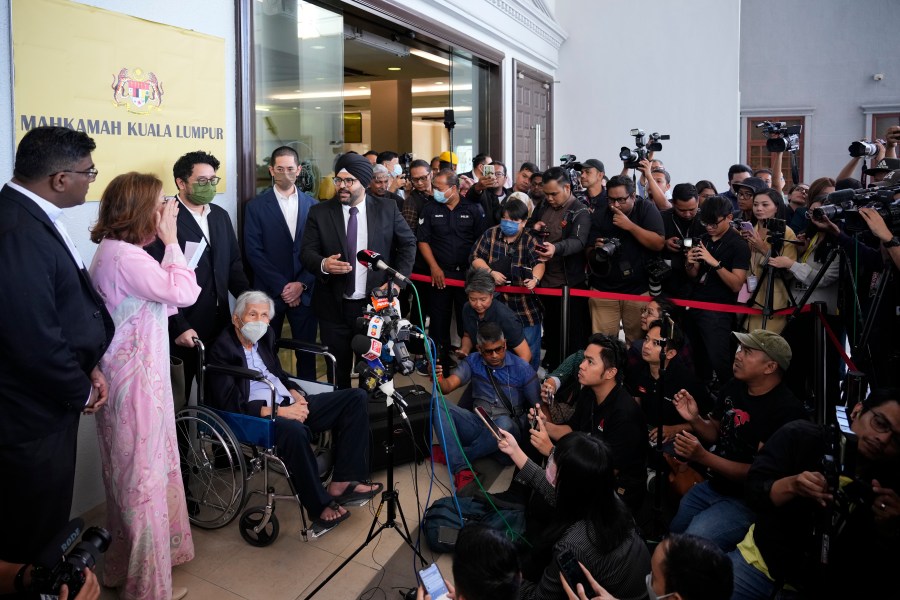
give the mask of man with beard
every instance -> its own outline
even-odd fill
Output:
[[[605,167],[601,160],[592,158],[583,162],[580,178],[582,187],[585,189],[588,206],[592,212],[602,206],[606,206],[607,200],[607,194],[604,184]]]
[[[392,278],[383,271],[376,271],[361,264],[357,259],[357,251],[368,249],[381,254],[384,261],[407,277],[410,273],[415,255],[415,237],[393,201],[377,199],[365,193],[373,175],[372,167],[366,159],[358,154],[347,153],[336,162],[334,184],[337,190],[336,199],[317,204],[310,209],[301,247],[301,261],[307,270],[317,274],[318,280],[313,292],[312,307],[321,325],[321,340],[336,358],[336,384],[338,388],[350,388],[350,373],[353,363],[351,340],[355,332],[356,318],[362,315],[369,300],[369,295],[374,288],[386,289]]]
[[[688,182],[674,185],[672,196],[672,208],[661,213],[666,243],[663,252],[663,258],[672,266],[672,273],[663,283],[663,288],[666,294],[678,298],[685,298],[689,297],[693,282],[686,272],[686,252],[692,246],[694,239],[699,240],[706,230],[697,218],[699,207],[699,198],[696,187]]]
[[[390,191],[393,181],[393,176],[385,166],[380,164],[373,165],[373,178],[368,189],[368,193],[376,198],[383,199],[392,200],[397,203],[398,209],[403,209],[404,198],[394,192]]]

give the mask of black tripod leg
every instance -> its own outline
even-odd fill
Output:
[[[402,531],[396,527],[396,523],[393,524],[398,533],[416,554],[420,559],[423,567],[428,562],[412,542],[410,532],[398,497],[396,507],[403,527]]]

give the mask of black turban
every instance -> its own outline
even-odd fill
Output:
[[[345,153],[337,162],[335,167],[337,175],[341,170],[345,170],[359,180],[363,187],[368,187],[373,177],[373,168],[370,162],[364,157],[356,153]]]

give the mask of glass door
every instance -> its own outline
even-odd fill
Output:
[[[321,200],[333,196],[331,180],[334,158],[343,146],[344,21],[342,15],[301,0],[264,0],[254,2],[255,109],[256,129],[255,151],[256,161],[256,186],[258,193],[272,184],[267,165],[272,151],[279,146],[289,146],[297,150],[303,167],[297,183],[300,189]]]

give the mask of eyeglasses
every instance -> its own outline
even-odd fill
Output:
[[[91,168],[85,171],[65,170],[58,171],[50,174],[49,176],[52,177],[60,173],[67,173],[80,174],[84,175],[88,177],[89,181],[94,181],[100,172],[95,168]]]
[[[427,181],[430,177],[429,175],[424,175],[426,176],[415,177],[411,177],[411,181],[414,183],[423,183]]]
[[[355,183],[359,181],[358,179],[354,178],[346,178],[334,177],[332,181],[336,187],[346,186],[347,188],[352,187]]]
[[[209,178],[205,177],[197,177],[196,183],[201,186],[205,186],[210,184],[216,186],[220,182],[221,178],[217,176],[214,176]]]
[[[726,220],[727,217],[722,217],[714,223],[709,223],[701,222],[701,225],[706,228],[714,228],[719,226],[722,222]]]
[[[624,204],[628,202],[632,197],[632,195],[630,195],[623,198],[616,198],[608,197],[608,202],[614,204]]]
[[[286,173],[291,174],[299,170],[298,169],[297,167],[276,167],[272,169],[277,173],[282,174]]]
[[[752,191],[745,189],[739,189],[736,194],[736,196],[741,197],[753,197],[754,195]]]
[[[499,355],[505,352],[506,348],[505,344],[494,348],[481,348],[480,352],[483,356],[494,355]]]
[[[886,417],[876,410],[872,409],[870,412],[872,416],[871,423],[874,430],[879,433],[891,433],[890,442],[896,447],[900,447],[900,432],[894,431],[892,428],[890,423]]]
[[[645,315],[658,316],[658,312],[647,307],[645,307],[641,309],[641,315]]]

